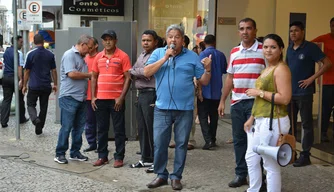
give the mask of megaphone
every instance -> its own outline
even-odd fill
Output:
[[[280,146],[272,147],[274,146],[263,145],[259,145],[253,146],[253,151],[261,155],[266,155],[271,157],[275,160],[276,160],[279,165],[283,167],[287,166],[291,160],[292,156],[292,148],[289,143],[285,143]]]

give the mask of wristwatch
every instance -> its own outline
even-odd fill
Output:
[[[259,94],[260,98],[263,98],[264,96],[264,91],[261,90]]]

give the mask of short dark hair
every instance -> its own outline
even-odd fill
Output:
[[[152,35],[153,39],[156,40],[158,39],[158,35],[157,34],[154,30],[145,30],[142,35],[145,35],[143,34],[148,35]]]
[[[300,21],[296,21],[292,22],[289,26],[290,29],[292,26],[295,26],[299,28],[303,31],[305,30],[305,25]]]
[[[185,46],[187,49],[190,42],[190,40],[189,37],[187,35],[184,35],[184,40]]]
[[[212,45],[216,43],[216,37],[214,35],[210,34],[208,35],[206,35],[204,39],[204,43],[210,45]]]
[[[164,47],[164,41],[162,37],[158,36],[157,39],[158,43],[157,44],[157,48]]]
[[[332,19],[331,17],[330,24],[333,22],[334,22],[334,16]]]
[[[34,44],[36,45],[40,44],[44,44],[44,37],[40,34],[36,34],[34,37]]]
[[[94,45],[99,45],[98,40],[94,37],[92,37]]]
[[[18,34],[16,39],[18,42],[19,39],[23,38],[23,37],[19,35]],[[11,40],[11,44],[14,44],[14,37],[12,37]]]
[[[282,39],[279,35],[275,34],[270,34],[266,35],[263,39],[263,42],[268,39],[271,39],[275,41],[279,47],[280,48],[284,49],[282,48],[286,47],[284,45],[284,43]],[[281,53],[280,57],[280,61],[284,60],[283,59],[283,53]]]
[[[201,51],[205,50],[206,46],[205,48],[205,45],[203,41],[199,43],[199,47],[203,50]]]
[[[239,25],[241,22],[251,22],[255,30],[256,28],[256,23],[254,19],[250,18],[246,17],[248,18],[245,18],[239,21]]]

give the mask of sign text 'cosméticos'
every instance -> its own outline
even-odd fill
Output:
[[[66,14],[90,15],[100,15],[119,16],[124,16],[124,0],[63,0],[63,13]]]

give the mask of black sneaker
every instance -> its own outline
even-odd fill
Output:
[[[54,161],[60,164],[67,164],[68,162],[65,156],[63,155],[59,155],[61,156],[56,156],[54,159]]]
[[[1,124],[2,126],[2,128],[7,128],[8,126],[7,122],[6,124]]]
[[[88,159],[89,158],[85,156],[80,153],[78,153],[74,156],[70,156],[69,160],[70,159],[71,160],[83,161],[87,161]]]
[[[299,158],[299,159],[296,160],[293,164],[294,167],[301,167],[306,166],[311,164],[310,158],[309,155],[307,155],[301,154]]]

